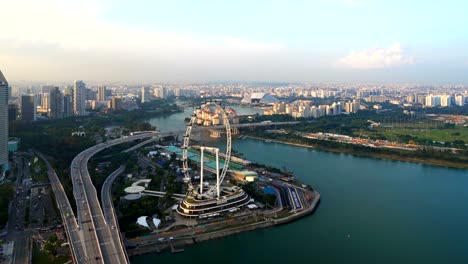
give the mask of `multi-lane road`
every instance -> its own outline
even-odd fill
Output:
[[[67,197],[64,189],[57,175],[46,158],[40,153],[35,152],[39,157],[44,160],[47,168],[49,180],[61,215],[65,230],[66,230],[69,241],[70,246],[73,257],[77,263],[101,263],[95,259],[93,254],[89,252],[86,243],[84,234],[82,229],[80,229],[71,206]]]
[[[121,240],[119,231],[117,227],[115,218],[110,222],[105,219],[101,206],[98,199],[96,190],[92,182],[87,166],[89,159],[97,153],[106,148],[126,142],[152,137],[155,133],[148,133],[125,137],[99,144],[82,152],[72,161],[71,170],[71,174],[75,200],[77,205],[78,224],[80,228],[87,251],[86,262],[98,261],[100,263],[128,263],[128,258]]]

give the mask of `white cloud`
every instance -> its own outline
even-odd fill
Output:
[[[183,33],[171,33],[125,27],[105,22],[100,18],[106,9],[106,2],[99,2],[92,0],[81,0],[75,4],[71,1],[53,0],[15,0],[2,3],[2,27],[0,39],[0,65],[13,78],[38,79],[110,78],[151,79],[171,78],[178,75],[181,69],[196,67],[199,72],[203,69],[207,72],[224,67],[239,67],[255,60],[264,61],[269,55],[279,52],[283,49],[281,45],[273,43],[265,43],[224,36],[212,36],[204,37]],[[27,69],[27,74],[20,70]]]
[[[408,57],[404,55],[404,51],[400,43],[396,43],[387,48],[375,48],[357,51],[353,51],[348,55],[338,61],[338,66],[351,68],[362,69],[372,69],[388,67],[403,65],[413,63],[412,57]]]

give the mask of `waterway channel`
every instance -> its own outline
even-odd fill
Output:
[[[244,154],[245,158],[257,162],[279,167],[286,166],[288,170],[292,170],[298,179],[316,188],[321,194],[321,204],[314,214],[289,224],[205,242],[185,248],[185,252],[177,254],[166,253],[145,255],[132,258],[131,263],[316,263],[468,263],[468,170],[451,169],[419,164],[388,160],[359,157],[348,154],[339,154],[312,149],[250,139],[238,139],[233,142],[233,149]],[[170,122],[177,121],[171,117]]]

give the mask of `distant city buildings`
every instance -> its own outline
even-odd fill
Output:
[[[323,116],[338,115],[342,114],[343,108],[341,102],[335,102],[330,105],[321,105],[317,106],[312,104],[312,101],[308,100],[297,100],[291,103],[279,102],[274,103],[272,108],[264,111],[264,114],[267,115],[282,114],[289,115],[295,118],[318,118]],[[351,102],[348,106],[348,111],[356,111],[359,107],[359,103],[355,102]]]
[[[18,108],[16,104],[8,104],[8,121],[13,121],[17,119],[18,115]]]
[[[460,106],[464,106],[466,101],[466,96],[461,94],[460,95],[456,95],[455,98],[455,105]]]
[[[142,87],[141,90],[141,103],[149,102],[150,100],[150,98],[149,87]]]
[[[64,99],[63,95],[59,89],[59,87],[55,87],[50,90],[49,97],[49,103],[48,114],[49,118],[55,119],[56,118],[63,118],[64,114]]]
[[[36,119],[36,102],[35,97],[32,93],[28,95],[21,95],[20,106],[21,104],[21,120],[26,121],[35,121]]]
[[[84,116],[85,114],[86,100],[86,94],[85,88],[86,90],[85,83],[82,81],[75,81],[74,85],[73,94],[73,111],[75,115],[80,116]]]
[[[71,94],[64,94],[63,99],[63,117],[69,117],[73,115],[73,95]]]
[[[355,84],[313,84],[305,83],[283,84],[241,84],[212,83],[190,84],[171,83],[157,84],[121,84],[105,86],[101,83],[87,86],[83,81],[77,81],[72,85],[64,84],[63,88],[55,85],[27,84],[22,86],[13,86],[9,103],[16,104],[16,114],[14,105],[8,107],[8,119],[13,121],[15,116],[25,120],[49,119],[86,115],[85,110],[89,110],[92,115],[106,113],[110,110],[130,110],[139,108],[136,98],[140,98],[143,103],[149,101],[151,97],[166,99],[172,96],[194,98],[217,98],[224,97],[227,103],[253,104],[275,106],[271,109],[266,110],[264,114],[287,114],[296,118],[309,117],[317,117],[347,113],[355,113],[361,109],[375,109],[374,105],[378,104],[378,110],[385,109],[388,103],[410,110],[433,107],[459,107],[467,104],[468,94],[468,86],[458,85],[423,86],[411,85],[377,85]],[[22,95],[33,94],[35,106],[28,107],[31,103],[29,97],[25,98],[25,107],[21,105]],[[295,103],[281,103],[280,100],[290,101],[292,99],[298,99]],[[35,109],[35,114],[29,109]]]
[[[2,172],[8,169],[8,113],[8,108],[9,88],[8,83],[4,76],[0,70],[0,166],[2,166]],[[3,178],[4,173],[2,173]]]
[[[203,108],[195,111],[195,114],[197,118],[196,123],[201,126],[211,126],[224,124],[221,110],[218,108],[212,108],[208,105]],[[237,112],[233,109],[229,107],[225,109],[226,113],[230,122],[230,123],[235,124],[239,123],[239,117],[237,116]]]
[[[99,86],[98,89],[97,97],[97,101],[102,102],[106,101],[106,86]]]
[[[121,110],[122,108],[122,97],[118,96],[113,96],[111,102],[111,109],[114,110]]]
[[[165,99],[169,96],[169,94],[168,89],[164,86],[158,86],[160,87],[155,87],[154,92],[154,96],[158,98]]]

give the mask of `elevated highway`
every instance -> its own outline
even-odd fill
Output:
[[[106,148],[130,141],[152,137],[154,133],[143,134],[121,138],[99,144],[88,149],[80,153],[72,162],[71,169],[71,173],[74,195],[77,205],[78,224],[80,227],[81,233],[90,257],[86,258],[86,262],[77,262],[80,263],[90,263],[91,260],[100,261],[97,263],[128,263],[128,258],[120,238],[120,233],[115,222],[115,218],[111,223],[105,220],[102,209],[98,199],[96,190],[92,182],[87,166],[89,159],[97,153]]]
[[[77,263],[101,263],[100,260],[93,259],[94,254],[88,250],[85,244],[84,236],[78,226],[76,218],[65,192],[63,187],[57,175],[46,158],[40,153],[35,152],[45,162],[47,169],[48,176],[51,186],[53,192],[55,196],[56,202],[60,212],[66,234],[68,238],[71,251],[73,259]]]

